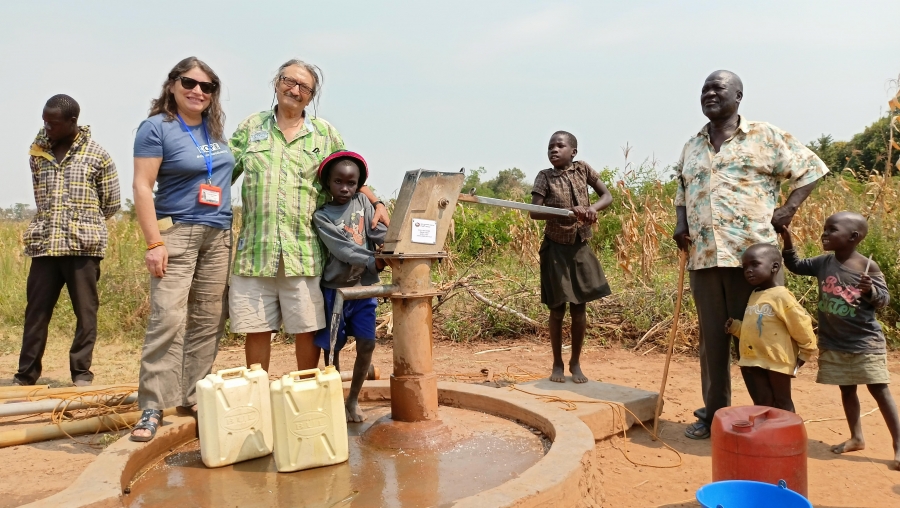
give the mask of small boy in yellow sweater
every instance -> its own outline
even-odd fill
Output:
[[[739,363],[742,375],[754,404],[795,411],[791,396],[791,381],[797,370],[817,352],[816,339],[809,315],[787,288],[776,284],[775,277],[781,268],[781,254],[776,246],[768,244],[755,244],[747,249],[742,256],[742,263],[745,279],[755,288],[749,299],[743,320],[730,319],[725,323],[726,331],[739,339],[740,358]]]

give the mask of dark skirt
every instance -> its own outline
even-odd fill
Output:
[[[554,308],[566,303],[580,304],[599,299],[612,294],[600,264],[587,242],[580,242],[570,245],[561,244],[545,238],[539,250],[540,258],[541,302],[549,307]]]

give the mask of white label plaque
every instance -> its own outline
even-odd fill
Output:
[[[428,220],[412,218],[411,238],[412,243],[430,244],[432,245],[436,244],[437,226],[437,222],[432,220]]]

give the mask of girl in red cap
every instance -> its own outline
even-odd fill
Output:
[[[313,214],[313,227],[329,252],[321,281],[325,305],[326,327],[315,334],[314,344],[326,352],[326,364],[330,347],[330,329],[336,289],[364,285],[372,285],[379,282],[378,273],[384,266],[381,260],[376,260],[374,256],[376,249],[383,245],[386,227],[380,222],[374,230],[369,228],[374,215],[374,208],[368,199],[357,191],[367,180],[368,169],[364,158],[355,152],[341,151],[332,154],[320,164],[318,176],[322,188],[329,191],[331,199]],[[367,418],[358,406],[358,395],[370,366],[375,344],[376,298],[349,300],[344,302],[334,355],[334,366],[339,370],[339,352],[346,342],[347,336],[353,336],[357,342],[357,353],[350,390],[345,406],[347,422],[362,422]]]

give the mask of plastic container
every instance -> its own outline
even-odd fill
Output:
[[[807,434],[801,417],[791,412],[763,406],[739,406],[723,408],[717,411],[713,420],[711,431],[712,443],[712,482],[728,480],[750,480],[777,485],[780,479],[786,481],[792,490],[807,497],[808,493],[807,470]]]
[[[271,407],[267,389],[269,382],[267,373],[256,363],[249,368],[243,367],[221,370],[196,382],[198,406],[198,426],[202,461],[208,467],[219,467],[272,454],[274,441],[271,419]]]
[[[348,438],[341,377],[338,371],[329,365],[324,372],[318,369],[291,372],[270,384],[275,443],[273,452],[278,472],[290,472],[335,464],[347,461],[349,457]]]
[[[696,494],[697,501],[705,508],[769,508],[773,507],[784,508],[812,508],[813,506],[808,500],[799,494],[788,489],[784,480],[779,481],[777,486],[765,483],[741,480],[731,480],[712,483],[700,488]]]

